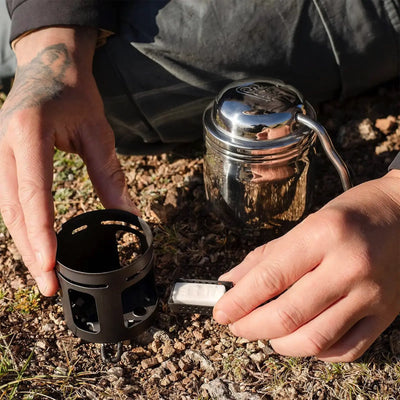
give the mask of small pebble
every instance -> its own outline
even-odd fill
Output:
[[[259,364],[263,362],[266,358],[266,357],[265,353],[261,352],[257,352],[259,353],[254,353],[250,355],[250,359],[256,363]]]
[[[123,375],[123,368],[121,367],[111,367],[111,368],[107,370],[107,374],[116,376],[117,377],[122,377]]]
[[[152,357],[141,361],[141,365],[143,369],[147,369],[156,365],[159,364],[159,361],[157,357]]]

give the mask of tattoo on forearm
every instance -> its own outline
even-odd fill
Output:
[[[47,47],[38,53],[29,63],[17,68],[15,76],[15,82],[4,106],[0,111],[0,137],[4,134],[8,120],[14,112],[27,108],[40,106],[49,101],[55,99],[60,96],[65,87],[64,80],[65,73],[71,63],[70,57],[66,45],[61,43]]]

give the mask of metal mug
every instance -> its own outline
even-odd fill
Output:
[[[204,177],[206,196],[215,212],[231,223],[254,227],[281,227],[294,224],[300,221],[310,208],[313,189],[313,157],[315,153],[315,143],[318,136],[324,150],[339,174],[344,191],[351,187],[349,172],[345,164],[334,148],[329,136],[323,126],[316,121],[316,112],[297,89],[279,80],[271,79],[259,79],[235,82],[225,87],[204,112],[203,121],[206,149],[204,161]]]

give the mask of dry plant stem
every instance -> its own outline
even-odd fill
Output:
[[[6,335],[5,337],[0,329],[0,337],[1,337],[4,344],[4,346],[6,350],[9,355],[9,356],[12,361],[13,366],[15,370],[16,370],[18,366],[12,353],[10,349],[10,346],[12,342],[13,337],[9,343],[5,340]]]

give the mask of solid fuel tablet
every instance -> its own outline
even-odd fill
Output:
[[[182,304],[213,307],[226,291],[226,287],[224,285],[216,284],[199,283],[185,282],[177,282],[173,289],[172,295],[172,299],[173,303],[178,304]]]

